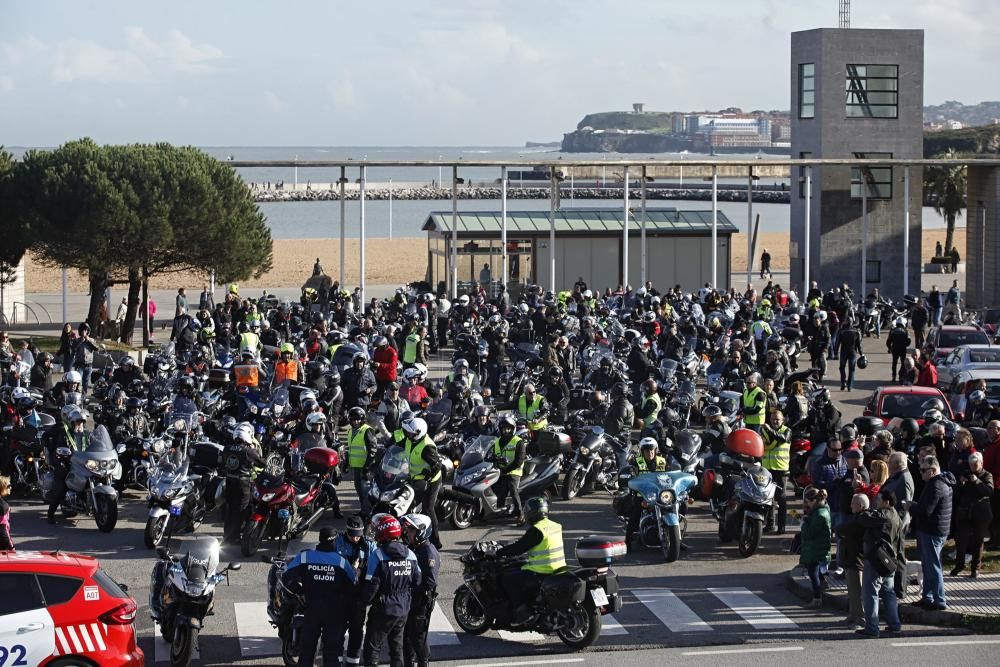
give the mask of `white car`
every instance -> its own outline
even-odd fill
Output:
[[[948,387],[960,372],[970,370],[979,370],[1000,369],[1000,346],[994,346],[982,344],[972,344],[968,345],[961,345],[953,349],[937,366],[939,387],[943,388]]]

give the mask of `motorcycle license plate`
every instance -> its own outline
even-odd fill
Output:
[[[590,590],[590,593],[595,606],[601,607],[609,605],[609,600],[604,589],[601,586]]]

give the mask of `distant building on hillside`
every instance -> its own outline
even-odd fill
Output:
[[[635,114],[639,114],[643,113],[644,105],[644,103],[632,103],[633,111]]]

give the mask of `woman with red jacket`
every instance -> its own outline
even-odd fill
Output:
[[[377,397],[383,396],[386,386],[391,382],[396,381],[398,355],[396,350],[388,344],[388,339],[384,336],[375,336],[374,341],[375,349],[372,358],[377,385]]]

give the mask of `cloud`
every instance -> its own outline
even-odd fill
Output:
[[[266,107],[271,111],[275,113],[286,113],[289,109],[289,105],[276,94],[271,91],[264,91],[264,102]]]
[[[9,93],[14,91],[15,85],[13,78],[5,75],[0,75],[0,93]]]
[[[188,36],[176,29],[169,30],[163,38],[158,41],[152,38],[140,27],[126,27],[126,36],[130,49],[162,63],[170,69],[189,72],[208,72],[214,70],[212,63],[223,58],[222,50],[212,45],[197,45]]]
[[[68,40],[55,45],[48,53],[50,78],[55,83],[67,83],[80,80],[92,80],[101,83],[135,83],[148,80],[150,72],[144,62],[134,53],[111,49],[90,41]]]
[[[330,82],[327,87],[330,94],[333,100],[334,108],[339,111],[345,111],[353,109],[358,106],[358,101],[354,81],[350,78],[342,78]]]

